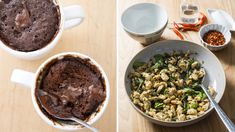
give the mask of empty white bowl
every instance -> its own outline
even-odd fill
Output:
[[[147,45],[156,41],[160,39],[160,37],[167,25],[168,20],[168,16],[166,10],[159,5],[152,3],[140,3],[131,6],[124,11],[121,17],[121,22],[124,30],[134,39],[145,45]]]
[[[202,44],[210,50],[213,51],[217,51],[223,49],[228,46],[231,40],[231,34],[228,28],[225,27],[221,25],[217,24],[206,24],[208,25],[204,25],[200,30],[199,33],[199,37]],[[215,30],[220,32],[224,35],[225,39],[225,43],[222,45],[217,46],[209,44],[205,42],[204,42],[203,38],[204,34],[211,30]]]

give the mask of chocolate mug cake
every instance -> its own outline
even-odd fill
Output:
[[[41,76],[39,80],[36,88],[35,93],[36,98],[41,110],[51,119],[56,120],[55,117],[69,117],[74,116],[78,118],[83,120],[87,120],[93,113],[97,111],[98,107],[103,103],[106,97],[106,89],[105,82],[103,78],[101,73],[97,67],[89,63],[90,59],[85,59],[77,58],[70,56],[65,56],[64,58],[57,60],[52,61],[50,64],[49,63],[40,75]]]
[[[60,21],[60,16],[59,7],[51,0],[1,0],[0,3],[0,40],[7,46],[15,50],[24,52],[28,52],[38,50],[44,47],[50,43],[56,35],[59,29]]]

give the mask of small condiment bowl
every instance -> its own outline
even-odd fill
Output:
[[[217,24],[206,24],[208,25],[204,25],[200,30],[199,33],[199,37],[202,44],[210,50],[212,51],[216,51],[221,50],[228,46],[230,42],[231,38],[231,34],[228,28],[225,27],[221,25]],[[204,41],[203,38],[206,32],[207,33],[209,31],[210,31],[213,30],[218,31],[222,33],[225,39],[225,43],[222,45],[217,45],[219,46],[209,44]]]

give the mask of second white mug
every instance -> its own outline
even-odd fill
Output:
[[[89,57],[85,55],[75,52],[64,52],[66,53],[61,53],[53,56],[48,59],[43,63],[40,65],[36,72],[37,73],[33,73],[17,69],[16,69],[12,72],[11,81],[18,84],[21,84],[31,89],[31,95],[33,104],[36,111],[39,116],[49,125],[59,129],[66,130],[78,130],[83,128],[82,126],[59,122],[54,121],[47,116],[41,109],[37,101],[35,93],[36,89],[36,87],[41,83],[38,83],[41,77],[41,74],[46,71],[45,70],[48,65],[49,64],[54,61],[58,59],[61,59],[68,55],[71,56],[85,60],[90,60],[89,62],[90,64],[95,66],[100,72],[104,80],[106,97],[102,104],[98,107],[96,112],[93,112],[93,113],[89,118],[87,122],[90,126],[91,125],[97,121],[103,114],[107,107],[110,96],[110,87],[109,82],[107,76],[102,68],[96,61]]]

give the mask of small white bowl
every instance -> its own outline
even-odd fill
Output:
[[[204,25],[200,30],[199,33],[199,37],[202,44],[210,50],[212,51],[216,51],[221,50],[228,46],[231,40],[231,34],[228,28],[225,27],[221,25],[217,24],[206,24],[208,25]],[[208,32],[209,31],[211,30],[215,30],[220,32],[224,35],[225,39],[225,43],[222,45],[217,46],[209,44],[205,42],[204,42],[203,38],[204,34]]]
[[[163,32],[167,25],[168,21],[168,17],[167,12],[164,8],[157,4],[153,3],[139,3],[131,6],[125,10],[121,16],[121,23],[124,30],[134,39],[140,42],[141,44],[146,45],[150,44],[159,40]]]

